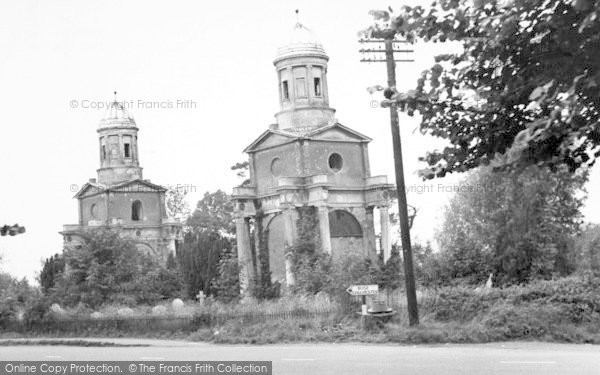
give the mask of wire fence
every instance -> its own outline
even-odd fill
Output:
[[[24,321],[12,320],[4,323],[0,328],[0,332],[37,333],[82,333],[105,332],[164,332],[193,331],[203,328],[208,328],[225,324],[229,321],[245,324],[296,319],[319,320],[330,319],[341,311],[338,309],[319,309],[310,311],[301,309],[287,311],[239,313],[235,312],[203,313],[190,316],[154,316],[132,317],[104,317],[100,318],[82,317],[76,317],[45,319],[41,321]]]

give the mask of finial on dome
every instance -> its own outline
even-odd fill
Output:
[[[116,103],[117,101],[117,91],[114,91],[114,97]]]
[[[300,23],[299,18],[299,9],[296,9],[295,12],[298,25]]]

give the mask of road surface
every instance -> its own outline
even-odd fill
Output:
[[[238,345],[219,345],[173,341],[122,339],[97,339],[123,344],[143,344],[148,346],[120,347],[95,347],[28,345],[0,346],[0,360],[85,360],[110,361],[114,360],[141,361],[184,360],[194,361],[245,360],[262,360],[273,361],[273,375],[294,374],[334,374],[339,375],[362,374],[417,374],[421,375],[436,374],[487,374],[561,374],[600,374],[600,346],[522,342],[499,343],[478,345],[422,345],[416,346],[349,344],[293,344],[254,346]]]

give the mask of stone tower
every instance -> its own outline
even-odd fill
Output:
[[[122,182],[137,179],[142,179],[142,169],[139,165],[139,157],[137,143],[137,136],[138,130],[135,121],[122,104],[115,101],[109,107],[105,116],[101,121],[97,130],[99,136],[100,168],[97,170],[98,174],[98,183],[106,185],[112,185]]]
[[[352,253],[371,258],[377,253],[374,223],[374,208],[378,207],[381,217],[382,247],[385,257],[389,257],[391,246],[389,236],[389,191],[394,187],[387,183],[387,176],[371,176],[368,155],[368,144],[371,139],[337,122],[334,109],[329,106],[329,89],[327,81],[327,64],[329,57],[313,32],[298,22],[294,28],[289,42],[278,49],[274,62],[278,82],[280,111],[275,114],[276,124],[272,125],[244,150],[249,156],[250,184],[234,188],[233,197],[235,204],[238,256],[241,265],[240,278],[243,292],[247,290],[250,280],[256,277],[258,260],[252,249],[249,229],[258,218],[268,234],[269,267],[273,280],[289,285],[294,282],[290,261],[285,249],[294,243],[296,236],[296,225],[299,207],[313,207],[318,218],[322,250],[338,259]]]
[[[98,127],[100,167],[97,171],[97,179],[93,178],[83,185],[75,197],[78,201],[78,224],[64,226],[62,233],[65,246],[78,248],[82,242],[86,231],[97,229],[117,229],[137,243],[138,249],[151,254],[161,261],[165,262],[170,252],[174,254],[178,243],[182,240],[181,224],[173,218],[168,217],[165,204],[165,188],[142,178],[142,169],[139,164],[138,139],[138,128],[134,119],[119,101],[115,100],[110,105]]]

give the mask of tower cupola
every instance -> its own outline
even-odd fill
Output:
[[[142,169],[139,165],[139,159],[137,139],[138,128],[134,119],[125,108],[124,104],[117,101],[115,91],[115,100],[109,104],[104,117],[100,122],[97,131],[99,134],[100,168],[97,170],[98,174],[98,182],[108,186],[135,179],[142,179]]]
[[[329,58],[319,40],[313,32],[298,22],[294,27],[289,41],[278,49],[274,64],[277,72],[280,97],[280,111],[275,115],[279,128],[300,132],[306,131],[330,124],[334,121],[335,110],[329,106],[327,79],[327,63]]]

